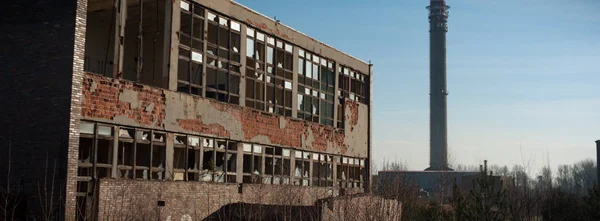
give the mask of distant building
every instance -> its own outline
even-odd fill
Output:
[[[377,176],[376,185],[399,186],[406,188],[412,189],[412,191],[418,191],[421,198],[437,198],[441,197],[443,192],[444,198],[450,197],[453,192],[454,183],[460,191],[466,192],[477,188],[477,179],[481,177],[481,172],[468,172],[446,171],[380,171]],[[495,188],[499,189],[503,188],[503,178],[499,176],[493,176]]]

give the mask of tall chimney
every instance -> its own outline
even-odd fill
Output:
[[[597,165],[596,163],[597,169],[597,174],[596,183],[600,188],[600,140],[596,140],[595,143],[596,143],[597,159]]]
[[[448,167],[447,152],[447,105],[446,98],[448,94],[446,87],[446,33],[448,29],[447,23],[449,7],[444,0],[431,0],[430,4],[427,8],[429,12],[430,34],[430,166],[425,170],[452,170]]]

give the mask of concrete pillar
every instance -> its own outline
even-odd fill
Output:
[[[115,44],[114,45],[114,56],[113,60],[115,63],[113,66],[114,70],[113,71],[113,77],[122,77],[123,65],[124,46],[125,38],[125,29],[127,17],[127,0],[122,0],[118,1],[114,1],[115,3],[114,7],[116,11],[115,16],[116,16],[115,21],[115,31],[114,40]]]
[[[245,73],[247,62],[246,63],[246,58],[247,40],[246,42],[247,26],[243,23],[239,26],[241,26],[240,32],[240,58],[241,68],[240,72],[241,78],[240,76],[239,95],[239,105],[241,106],[245,106],[246,89],[246,73]]]
[[[290,171],[290,185],[294,185],[295,177],[295,169],[296,159],[295,155],[296,150],[291,149],[290,152]]]
[[[203,34],[204,32],[203,41],[203,49],[202,74],[202,90],[201,95],[202,97],[206,97],[206,72],[207,68],[206,66],[207,58],[206,54],[207,48],[207,44],[208,38],[207,40],[208,24],[208,13],[209,11],[205,9],[204,12],[205,16],[204,23],[203,28],[204,26]]]
[[[162,60],[162,70],[161,68],[162,76],[160,86],[167,89],[171,89],[169,80],[170,66],[175,65],[170,63],[171,57],[170,58],[171,46],[169,43],[171,42],[171,37],[172,19],[171,21],[172,13],[172,5],[173,7],[172,1],[167,0],[165,3],[165,19],[163,33],[163,40],[162,55],[163,53]]]
[[[181,0],[173,0],[171,8],[171,14],[170,47],[169,45],[170,52],[168,70],[168,89],[172,91],[177,91],[178,65],[178,59],[179,51],[178,47],[179,43],[179,38],[178,34],[180,29],[180,13],[181,7],[180,9]],[[167,1],[167,5],[170,1]]]
[[[111,177],[113,178],[117,178],[118,170],[117,168],[118,164],[118,146],[119,148],[118,142],[119,128],[120,127],[117,126],[113,127],[113,146],[112,165],[112,169],[111,173],[112,173]]]
[[[298,107],[297,109],[298,103],[298,72],[299,66],[298,68],[299,51],[300,47],[294,46],[293,51],[293,66],[292,93],[292,117],[295,118],[297,117]]]
[[[236,182],[239,183],[243,183],[243,157],[244,153],[243,148],[243,144],[242,142],[238,142],[237,145],[237,161],[236,166],[237,164],[236,171]]]
[[[338,92],[339,86],[338,88],[339,82],[339,68],[342,66],[337,62],[338,61],[334,62],[335,82],[334,89],[335,87],[334,94],[334,99],[333,103],[334,107],[333,112],[333,122],[334,120],[333,126],[337,128],[338,110],[338,101],[339,97]]]
[[[174,144],[175,134],[171,133],[167,133],[166,136],[166,142],[165,146],[166,150],[165,169],[165,179],[168,180],[172,180],[173,178],[173,166]]]

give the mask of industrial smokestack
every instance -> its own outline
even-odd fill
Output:
[[[596,143],[597,159],[597,174],[596,183],[600,188],[600,140],[596,140],[595,143]]]
[[[447,98],[448,92],[446,88],[446,33],[448,29],[447,23],[449,7],[444,0],[431,0],[430,4],[427,8],[429,12],[430,34],[430,166],[425,170],[453,170],[448,167],[447,152]]]

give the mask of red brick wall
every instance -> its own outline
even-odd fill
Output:
[[[142,125],[157,127],[161,127],[165,116],[165,98],[162,90],[123,80],[117,80],[93,74],[85,74],[83,82],[83,92],[82,117],[95,119],[96,118],[109,120],[113,120],[118,116],[125,116],[134,121]],[[120,100],[119,96],[125,91],[123,90],[130,90],[138,93],[138,103],[137,108],[130,103]]]

